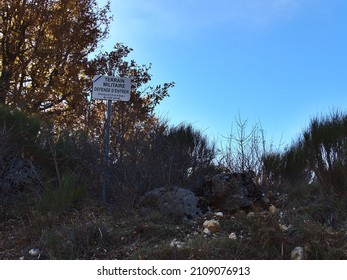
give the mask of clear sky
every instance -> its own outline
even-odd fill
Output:
[[[227,136],[235,125],[235,118],[239,113],[242,119],[247,119],[250,126],[260,121],[266,133],[267,140],[276,143],[281,139],[284,144],[290,144],[308,124],[311,117],[337,108],[346,113],[347,103],[347,0],[111,0],[111,9],[114,19],[110,29],[110,36],[103,44],[103,51],[111,51],[114,44],[119,41],[134,49],[132,57],[139,65],[152,63],[153,85],[173,81],[177,84],[170,92],[170,96],[157,107],[157,114],[168,118],[171,124],[190,123],[218,142],[222,139],[221,135]],[[99,0],[101,4],[107,1]]]

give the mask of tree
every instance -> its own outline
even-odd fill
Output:
[[[151,65],[145,65],[139,66],[134,60],[126,61],[126,58],[132,50],[132,49],[119,43],[114,46],[114,51],[99,54],[96,58],[91,61],[87,72],[91,77],[96,74],[103,74],[113,76],[126,76],[131,78],[132,84],[130,102],[113,102],[112,115],[111,147],[113,151],[113,155],[121,164],[125,155],[129,149],[135,149],[132,144],[148,140],[148,135],[158,120],[154,113],[154,109],[163,99],[169,95],[169,89],[174,86],[173,82],[155,86],[148,85],[152,77],[150,73]],[[101,101],[95,100],[90,108],[88,120],[88,128],[95,128],[93,132],[99,135],[103,134],[103,127],[100,127],[100,120],[104,119],[104,115],[102,112],[106,111],[105,104]],[[98,119],[98,123],[94,122]]]
[[[0,5],[0,104],[15,108],[19,108],[30,113],[48,115],[54,119],[67,122],[76,120],[76,114],[83,109],[82,103],[87,103],[86,89],[89,81],[85,73],[88,57],[96,48],[98,44],[108,33],[108,28],[111,18],[108,13],[110,8],[109,4],[101,8],[98,7],[96,0],[1,0]],[[74,118],[69,114],[73,112]]]
[[[265,140],[265,134],[260,123],[255,125],[249,130],[248,127],[248,121],[242,119],[240,115],[235,119],[237,128],[236,133],[231,130],[230,136],[226,138],[228,141],[226,147],[222,147],[222,156],[220,161],[220,165],[227,169],[230,172],[242,172],[240,173],[254,172],[260,180],[264,176],[263,171],[263,159],[268,149],[273,149],[271,144],[269,148]]]

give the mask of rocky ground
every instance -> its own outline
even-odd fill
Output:
[[[78,209],[71,209],[59,215],[37,212],[34,207],[25,209],[16,205],[9,205],[1,208],[0,233],[0,259],[294,259],[347,259],[347,225],[335,216],[321,205],[315,204],[299,208],[289,207],[281,207],[279,198],[266,209],[255,207],[248,212],[240,210],[233,213],[224,212],[214,209],[199,217],[192,219],[172,216],[168,217],[155,211],[144,216],[139,215],[135,210],[121,213],[110,209],[99,204],[91,203]]]

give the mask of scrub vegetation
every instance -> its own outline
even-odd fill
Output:
[[[240,156],[238,149],[232,154],[219,156],[216,150],[201,133],[189,125],[170,127],[167,123],[159,122],[152,131],[149,138],[137,143],[135,154],[132,138],[124,142],[122,163],[112,157],[110,165],[110,190],[108,203],[104,203],[101,199],[103,176],[103,145],[83,131],[66,130],[58,134],[36,117],[30,117],[19,111],[12,111],[2,108],[0,112],[1,131],[0,160],[1,172],[0,259],[38,258],[27,254],[33,248],[40,248],[39,258],[56,259],[289,259],[293,248],[303,246],[307,259],[346,259],[347,255],[345,239],[347,215],[346,202],[346,142],[347,116],[339,112],[313,119],[300,138],[284,151],[276,153],[262,154],[253,170],[259,186],[276,210],[272,211],[256,206],[248,211],[225,212],[222,216],[216,216],[218,206],[197,219],[188,220],[155,212],[143,216],[138,212],[137,203],[143,194],[158,186],[178,185],[196,191],[203,182],[204,177],[232,170],[221,164],[226,156],[236,163]],[[219,231],[212,234],[204,234],[203,222],[207,219],[218,219],[220,226]],[[248,151],[251,145],[243,148]],[[321,132],[314,131],[318,127]],[[232,232],[235,238],[230,237]]]

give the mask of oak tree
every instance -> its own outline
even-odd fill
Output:
[[[68,122],[71,118],[71,113],[76,116],[82,108],[81,103],[87,102],[85,89],[89,81],[85,73],[86,66],[88,62],[88,55],[94,52],[100,42],[108,33],[108,29],[111,18],[109,14],[110,5],[99,8],[96,0],[0,0],[0,104],[15,108],[19,108],[24,111],[45,116],[49,115],[51,119],[64,119]]]

